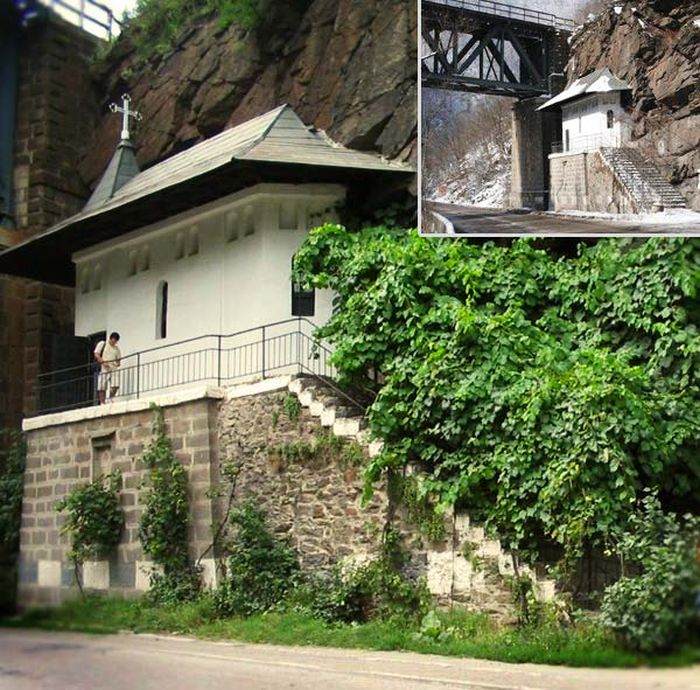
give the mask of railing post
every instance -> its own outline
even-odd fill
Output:
[[[136,374],[136,398],[138,399],[140,396],[140,352],[137,353]]]
[[[261,345],[262,343],[261,364],[262,378],[264,379],[266,374],[265,370],[266,368],[266,358],[265,353],[266,337],[266,327],[262,325],[261,331],[262,329],[262,338]]]
[[[221,346],[222,336],[218,334],[218,342],[217,347],[218,357],[217,382],[217,386],[221,387],[221,361],[222,351]]]
[[[301,317],[298,318],[297,339],[297,359],[298,373],[301,374],[302,372],[301,354],[302,346],[302,336],[301,321]]]

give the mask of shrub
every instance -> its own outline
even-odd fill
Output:
[[[293,593],[288,602],[292,607],[306,611],[329,622],[362,623],[376,618],[385,619],[397,617],[406,622],[420,619],[428,609],[430,597],[424,582],[415,583],[396,571],[384,557],[361,565],[337,564],[330,573],[313,574]]]
[[[299,564],[294,550],[287,544],[274,537],[265,526],[265,513],[258,509],[250,499],[231,514],[231,522],[236,532],[228,554],[226,578],[214,594],[217,608],[223,615],[250,615],[266,611],[282,601],[299,579]]]
[[[624,558],[641,566],[641,574],[631,577],[624,577],[606,590],[601,606],[601,622],[607,628],[613,631],[628,648],[649,653],[673,649],[691,637],[697,624],[696,597],[700,591],[700,565],[697,560],[700,543],[700,517],[687,515],[680,521],[674,513],[664,513],[657,498],[651,494],[643,499],[641,511],[633,515],[630,530],[625,533],[619,544],[619,552]]]
[[[26,456],[26,444],[24,438],[20,433],[13,430],[0,430],[0,449],[7,445],[7,449],[0,450],[0,549],[6,549],[9,553],[17,550],[19,543],[19,533],[23,492],[24,471]]]
[[[101,476],[87,484],[77,486],[66,496],[56,504],[56,510],[67,513],[67,519],[61,532],[71,536],[71,549],[69,556],[77,567],[87,559],[107,556],[119,543],[124,520],[119,501],[120,473],[116,470],[106,477]]]
[[[20,529],[26,447],[25,440],[22,434],[14,430],[0,430],[0,613],[13,611],[15,606],[16,584],[16,562],[19,549],[19,533]]]

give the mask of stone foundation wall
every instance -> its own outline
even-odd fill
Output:
[[[378,491],[366,507],[360,505],[363,486],[360,467],[343,461],[343,453],[340,449],[331,458],[311,458],[304,455],[303,444],[312,444],[333,432],[322,428],[306,409],[300,409],[298,417],[292,418],[286,413],[284,402],[291,394],[283,391],[264,395],[236,398],[221,403],[218,424],[218,440],[222,461],[230,460],[240,467],[236,490],[237,503],[251,497],[266,512],[268,523],[272,531],[288,539],[300,555],[302,566],[310,569],[329,566],[343,557],[363,557],[376,555],[380,534],[387,518],[388,502],[385,492]],[[224,510],[225,497],[218,500],[216,513],[219,518]],[[355,444],[362,457],[367,454]]]
[[[578,153],[550,155],[551,195],[550,209],[556,211],[574,210],[592,212],[615,213],[636,213],[637,209],[629,195],[603,160],[599,152],[583,152]]]
[[[369,504],[362,505],[363,480],[361,466],[366,462],[369,446],[355,437],[340,439],[307,407],[300,406],[296,395],[288,391],[289,378],[223,390],[185,391],[158,399],[176,456],[187,470],[192,521],[189,537],[189,552],[195,560],[208,550],[214,530],[225,520],[231,486],[222,479],[221,464],[232,461],[239,470],[232,505],[251,499],[266,512],[269,529],[289,541],[299,555],[302,567],[309,570],[327,569],[342,558],[362,562],[378,555],[387,519],[399,533],[408,558],[406,572],[413,577],[424,577],[439,604],[458,602],[508,618],[513,613],[507,578],[513,571],[509,556],[464,514],[445,514],[445,538],[439,543],[428,542],[399,506],[392,506],[384,486],[378,486]],[[78,594],[72,566],[68,561],[69,539],[59,533],[65,519],[55,511],[55,504],[76,486],[117,468],[122,474],[121,502],[126,522],[120,545],[111,560],[84,564],[83,577],[84,587],[117,596],[134,597],[148,588],[148,569],[138,537],[138,522],[143,509],[140,488],[146,471],[140,458],[151,437],[152,414],[146,401],[135,400],[51,415],[26,421],[28,451],[21,533],[19,600],[21,606],[56,604]],[[218,580],[217,561],[223,554],[210,551],[202,561],[204,584],[214,586]],[[551,591],[540,591],[543,597],[551,596]]]
[[[56,503],[74,488],[116,468],[122,472],[121,505],[126,519],[121,542],[112,560],[85,564],[83,578],[84,587],[127,597],[148,589],[148,567],[138,537],[138,523],[143,509],[139,489],[147,470],[140,459],[151,438],[152,412],[147,408],[138,411],[49,426],[28,432],[28,450],[22,515],[18,597],[20,606],[53,605],[78,594],[73,568],[67,557],[70,546],[68,537],[59,533],[66,519],[55,510]],[[211,502],[206,493],[211,485],[211,468],[216,465],[217,454],[214,442],[216,431],[216,400],[206,398],[164,408],[166,429],[178,460],[186,467],[189,483],[189,495],[192,518],[189,543],[192,557],[198,556],[210,542]]]

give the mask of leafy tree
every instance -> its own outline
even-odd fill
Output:
[[[686,641],[692,640],[697,631],[698,616],[696,599],[700,593],[700,516],[687,515],[680,519],[672,513],[664,513],[656,497],[648,494],[643,500],[639,511],[632,516],[629,532],[624,535],[619,546],[619,552],[627,562],[641,567],[641,573],[632,577],[624,577],[606,590],[601,607],[601,623],[615,632],[626,646],[638,651],[656,653],[671,649]]]
[[[377,227],[350,234],[339,225],[326,225],[311,232],[295,261],[297,280],[336,292],[335,313],[319,333],[335,347],[334,362],[345,382],[375,390],[376,397],[368,412],[372,432],[385,441],[384,451],[369,464],[367,478],[370,486],[385,470],[415,463],[425,471],[421,492],[437,497],[444,505],[465,505],[512,546],[533,553],[543,537],[563,545],[568,556],[577,556],[587,544],[608,543],[620,533],[643,486],[658,486],[667,499],[697,502],[700,471],[700,397],[698,384],[700,244],[695,240],[601,241],[568,257],[521,239],[507,246],[421,237],[416,233]],[[380,372],[381,387],[369,382],[368,372]]]

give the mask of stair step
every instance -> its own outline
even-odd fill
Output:
[[[645,159],[641,153],[635,149],[618,149],[602,148],[601,154],[637,205],[640,211],[650,211],[659,204],[667,208],[684,208],[688,205],[682,195],[665,179],[651,162]]]
[[[333,424],[333,433],[337,436],[341,436],[346,437],[351,436],[355,436],[362,430],[363,424],[362,418],[346,418],[342,419],[336,419]]]

